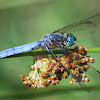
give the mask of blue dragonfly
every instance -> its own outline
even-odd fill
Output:
[[[6,49],[2,51],[0,51],[0,58],[4,58],[7,57],[21,53],[27,52],[30,51],[43,47],[46,51],[51,53],[51,49],[58,48],[60,48],[64,50],[64,46],[68,46],[67,47],[71,46],[76,43],[76,37],[71,33],[75,31],[80,31],[95,27],[98,20],[99,22],[100,18],[100,14],[97,14],[93,16],[83,20],[70,25],[68,25],[62,28],[55,31],[44,37],[42,38],[44,39],[40,40],[27,44],[21,46],[17,46],[12,48]],[[69,33],[67,34],[65,36],[65,33]]]
[[[72,32],[86,30],[90,28],[96,27],[96,24],[99,20],[100,22],[100,14],[97,14],[93,16],[83,20],[70,25],[68,25],[51,33],[50,34],[45,36],[42,40],[40,40],[27,44],[24,45],[11,48],[1,51],[0,52],[0,58],[4,58],[7,57],[21,53],[22,53],[34,50],[42,47],[43,48],[48,52],[52,54],[52,55],[56,60],[58,62],[70,73],[73,78],[77,79],[77,80],[80,85],[80,86],[85,87],[86,91],[87,90],[85,85],[77,76],[73,75],[69,69],[67,68],[59,61],[51,50],[51,49],[58,48],[59,48],[65,52],[65,48],[66,46],[68,47],[74,45],[76,42],[76,38]],[[98,72],[100,75],[100,72],[96,70],[94,71]],[[65,34],[66,33],[68,34]]]

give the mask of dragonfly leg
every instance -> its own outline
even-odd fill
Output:
[[[57,41],[53,41],[51,42],[55,45],[59,45],[55,47],[58,48],[60,48],[64,53],[64,55],[66,55],[66,51],[64,46],[63,43],[55,42]]]
[[[57,40],[53,40],[52,43],[56,45],[58,45],[58,48],[59,46],[62,51],[63,49],[64,55],[66,55],[66,51],[64,45],[65,38],[63,32],[61,32],[62,38],[61,42],[57,42]]]
[[[63,44],[62,46],[63,46],[64,55],[66,55],[66,52],[63,42],[64,42],[64,37],[65,39],[64,34],[62,31],[61,34],[63,38],[61,42],[61,44]]]

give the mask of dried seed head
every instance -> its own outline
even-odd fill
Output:
[[[28,75],[29,76],[25,76],[23,73],[20,77],[20,78],[23,82],[23,84],[28,86],[30,88],[43,88],[50,85],[51,83],[51,85],[55,85],[59,84],[60,81],[64,78],[68,78],[70,74],[70,73],[71,72],[72,78],[70,82],[70,85],[73,85],[75,81],[76,82],[82,81],[83,83],[84,81],[88,82],[90,81],[89,78],[86,77],[86,74],[83,73],[86,72],[89,68],[88,62],[93,63],[96,61],[91,57],[86,57],[86,56],[88,49],[83,47],[82,44],[79,48],[77,45],[74,49],[68,49],[68,53],[67,51],[66,55],[62,56],[57,56],[57,59],[61,62],[56,62],[56,60],[52,58],[54,57],[49,57],[49,61],[45,56],[35,56],[35,64],[30,66],[30,70],[31,70]],[[60,63],[61,63],[65,66],[68,70],[70,70],[70,72],[68,72]],[[77,78],[75,77],[72,76],[77,76]]]
[[[86,77],[85,80],[87,82],[91,81],[90,80],[90,79]]]
[[[86,78],[86,74],[82,74],[82,77]]]
[[[95,61],[91,56],[89,59],[89,62],[94,63]]]
[[[86,79],[82,77],[82,82],[86,81],[84,80]]]
[[[25,74],[21,74],[20,77],[21,80],[24,80],[25,76]]]
[[[68,76],[68,72],[64,71],[63,76],[65,78],[69,77]]]

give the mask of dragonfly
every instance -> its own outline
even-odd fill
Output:
[[[88,18],[85,19],[81,21],[77,22],[73,24],[68,25],[51,33],[48,35],[44,36],[42,40],[40,40],[27,44],[19,46],[14,47],[12,48],[6,49],[2,51],[0,51],[0,58],[4,58],[7,57],[21,53],[28,52],[42,47],[43,48],[48,52],[51,52],[51,49],[58,48],[62,48],[63,50],[65,45],[66,46],[68,47],[74,45],[76,42],[76,37],[71,32],[84,30],[95,27],[98,20],[99,22],[100,18],[100,13],[98,14],[97,14]],[[65,35],[63,34],[68,33]]]
[[[93,16],[90,17],[78,22],[71,24],[66,26],[51,33],[50,34],[43,37],[42,40],[40,40],[27,44],[11,48],[3,50],[4,51],[0,51],[0,58],[4,58],[7,57],[21,53],[28,52],[42,47],[42,48],[46,49],[44,50],[46,51],[52,54],[52,55],[56,60],[58,62],[71,74],[73,78],[77,78],[78,82],[81,85],[79,86],[86,87],[84,83],[76,76],[72,74],[70,70],[67,68],[59,61],[51,50],[51,49],[58,48],[62,49],[64,52],[65,50],[64,46],[65,47],[69,47],[75,44],[76,42],[76,38],[72,32],[86,30],[90,28],[96,27],[97,24],[96,24],[99,20],[100,22],[100,13],[98,14],[97,14]],[[100,75],[100,73],[98,70],[97,73],[98,71]]]

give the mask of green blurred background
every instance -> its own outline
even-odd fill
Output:
[[[96,14],[100,12],[100,1],[98,0],[0,0],[0,50],[3,50],[12,47],[29,43],[40,39],[47,34],[48,34],[66,25],[71,24],[78,21]],[[46,88],[42,89],[33,89],[29,90],[27,87],[23,86],[22,82],[19,77],[20,77],[20,74],[24,73],[27,75],[29,71],[29,66],[33,63],[33,59],[30,55],[29,57],[23,57],[4,59],[0,59],[0,98],[1,100],[5,99],[14,100],[20,99],[22,100],[26,99],[31,100],[31,99],[42,100],[47,100],[45,99],[52,100],[67,100],[65,99],[74,100],[72,99],[77,100],[79,99],[84,100],[92,100],[97,99],[95,100],[100,100],[100,88],[99,83],[100,85],[100,80],[92,78],[93,75],[89,76],[90,80],[91,80],[90,83],[86,83],[87,86],[90,87],[90,91],[92,88],[92,93],[87,93],[89,92],[85,91],[77,84],[70,86],[69,83],[70,78],[66,80],[62,80],[62,82],[57,86],[50,86]],[[89,33],[94,39],[90,37],[88,38],[87,39],[87,34],[79,34],[78,38],[82,37],[84,41],[80,41],[78,45],[82,44],[86,47],[100,47],[100,38],[99,40],[100,35],[99,32],[100,30],[98,26],[95,31],[93,35]],[[92,64],[92,66],[100,70],[99,58],[100,54],[100,53],[94,52],[96,53],[89,53],[87,54],[91,56],[96,60],[95,64]],[[88,42],[85,41],[87,40]]]

